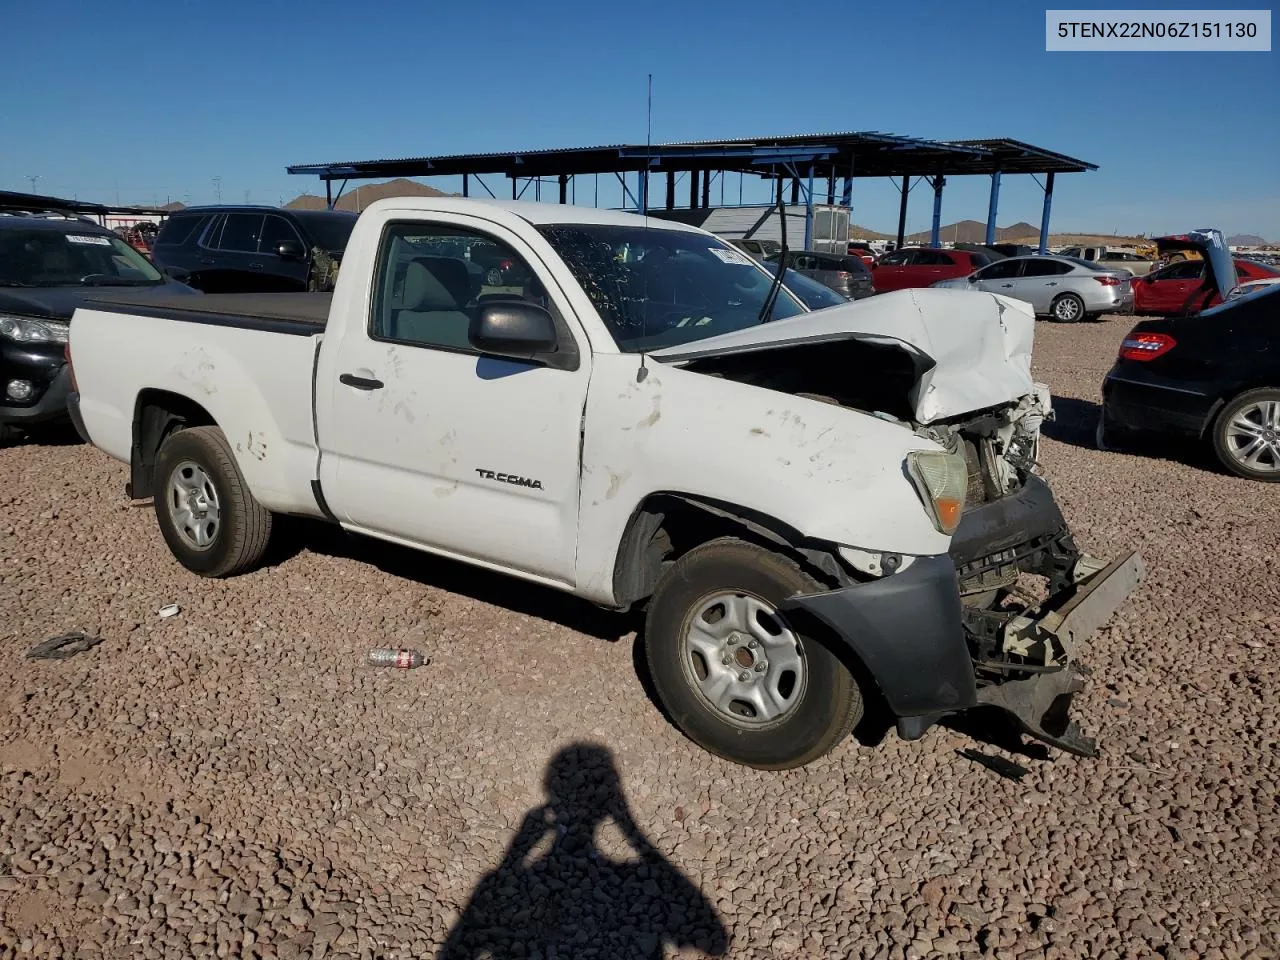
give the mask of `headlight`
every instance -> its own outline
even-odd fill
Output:
[[[908,472],[936,528],[948,536],[957,530],[964,507],[968,482],[968,468],[962,448],[955,453],[936,451],[914,451],[907,454]]]
[[[66,343],[69,338],[69,324],[0,314],[0,336],[19,342],[43,342]]]

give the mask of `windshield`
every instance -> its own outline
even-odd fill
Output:
[[[297,213],[296,216],[314,243],[322,249],[330,253],[343,253],[358,217],[353,215],[322,213]]]
[[[832,306],[847,304],[848,300],[823,284],[789,268],[783,278],[784,285],[811,310],[817,310]],[[763,265],[771,273],[776,273],[777,265],[775,260],[766,260]]]
[[[552,224],[537,228],[568,266],[604,320],[619,347],[626,352],[653,350],[695,341],[757,325],[773,278],[737,249],[707,234],[670,229],[588,224]],[[769,319],[776,320],[804,313],[802,306],[783,288],[779,292]]]
[[[49,229],[0,229],[0,286],[14,287],[96,286],[145,286],[162,284],[164,280],[159,271],[131,246],[113,234],[84,230],[79,232],[73,227],[66,232]]]

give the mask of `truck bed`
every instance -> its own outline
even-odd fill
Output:
[[[313,336],[323,332],[327,323],[332,295],[328,293],[255,293],[209,294],[197,297],[179,297],[141,298],[123,294],[100,296],[85,304],[89,307],[185,322],[259,330],[302,336]]]

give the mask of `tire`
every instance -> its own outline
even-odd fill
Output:
[[[789,596],[826,589],[788,558],[736,539],[724,538],[701,545],[681,557],[663,577],[650,603],[645,630],[645,655],[656,692],[674,723],[694,742],[724,759],[762,769],[784,769],[804,765],[827,753],[850,733],[864,713],[864,698],[851,672],[830,649],[810,638],[801,637],[775,609]],[[745,698],[727,700],[740,694],[757,697],[767,712],[785,701],[785,708],[771,716],[757,711]],[[710,694],[719,679],[725,691],[716,707]],[[749,614],[721,627],[716,624],[734,619],[728,606],[739,612],[749,607]],[[717,618],[717,606],[725,613]]]
[[[1212,441],[1216,457],[1228,471],[1245,478],[1265,482],[1280,482],[1280,389],[1264,388],[1248,391],[1228,402],[1216,418],[1212,432]]]
[[[230,446],[220,428],[203,426],[171,433],[161,444],[156,461],[154,509],[163,537],[177,560],[190,571],[211,578],[227,577],[251,569],[259,562],[269,544],[273,515],[253,498],[236,463]]]
[[[9,443],[15,443],[22,437],[23,433],[20,429],[10,424],[6,424],[0,423],[0,444]]]
[[[1077,295],[1073,293],[1062,293],[1051,304],[1050,313],[1055,321],[1071,323],[1080,321],[1085,318],[1085,308],[1083,300]]]
[[[503,273],[498,267],[492,267],[486,270],[484,277],[486,285],[491,286],[503,286]]]

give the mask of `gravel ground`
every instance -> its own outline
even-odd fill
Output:
[[[268,569],[224,583],[185,574],[165,550],[150,509],[124,502],[125,468],[83,445],[22,445],[0,453],[0,957],[378,957],[481,956],[482,939],[501,957],[733,956],[738,957],[1275,957],[1280,937],[1280,823],[1277,816],[1277,639],[1280,635],[1280,488],[1234,479],[1199,464],[1092,450],[1093,407],[1101,377],[1130,321],[1119,317],[1098,325],[1038,327],[1038,375],[1052,385],[1062,414],[1044,448],[1047,471],[1080,543],[1100,557],[1137,546],[1148,560],[1149,580],[1086,654],[1096,673],[1076,709],[1106,751],[1095,761],[1008,748],[944,727],[917,743],[847,744],[806,769],[777,774],[734,767],[694,748],[663,719],[636,678],[633,623],[559,595],[307,525]],[[32,643],[70,629],[104,636],[98,647],[66,661],[26,660]],[[407,642],[434,658],[417,671],[374,670],[362,664],[369,647]],[[170,601],[183,609],[170,620],[156,615]]]

